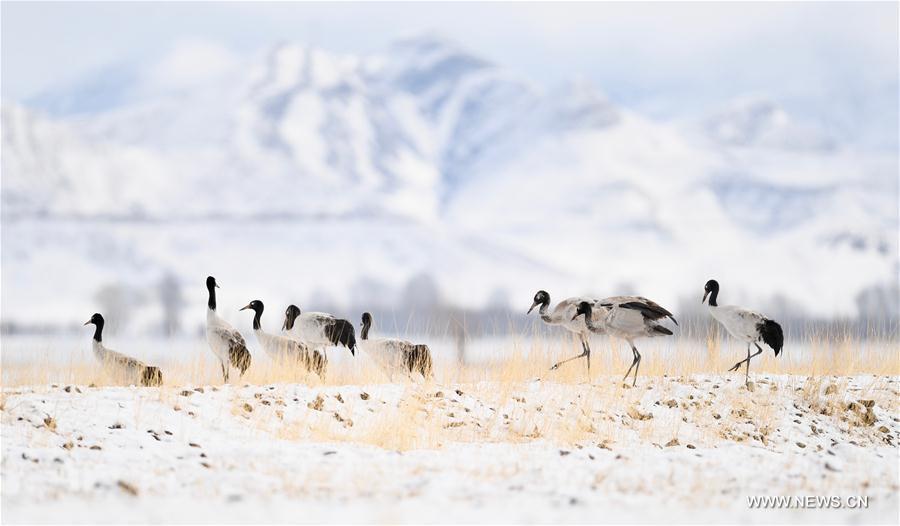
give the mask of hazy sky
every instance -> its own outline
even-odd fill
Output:
[[[2,97],[20,101],[114,63],[152,61],[183,39],[210,40],[239,53],[254,53],[280,40],[309,43],[333,50],[361,53],[383,50],[395,38],[425,32],[436,32],[547,87],[576,76],[591,79],[615,101],[663,116],[743,95],[765,94],[801,113],[823,113],[830,101],[880,98],[892,103],[896,114],[898,22],[898,3],[609,3],[605,4],[347,3],[2,3]]]

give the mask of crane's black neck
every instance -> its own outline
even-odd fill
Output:
[[[209,295],[208,304],[209,309],[215,311],[216,309],[216,302],[215,285],[207,283],[207,286]]]
[[[546,298],[544,302],[542,302],[538,312],[540,316],[545,322],[549,323],[553,323],[555,321],[549,316],[548,311],[550,303],[550,299]]]
[[[285,320],[284,324],[283,329],[288,331],[292,330],[296,319],[301,313],[301,311],[298,306],[293,305],[289,305],[285,313]]]
[[[102,342],[102,333],[104,325],[104,321],[101,317],[101,319],[94,321],[95,329],[94,333],[93,338],[96,342]]]
[[[255,313],[253,320],[253,329],[257,331],[261,329],[261,317],[263,310],[261,307],[257,309],[254,309]]]
[[[363,340],[367,340],[370,327],[371,327],[371,319],[365,319],[362,326],[361,333],[361,339]]]
[[[592,308],[588,305],[584,310],[583,314],[585,323],[588,328],[594,330],[594,325],[592,315]]]
[[[709,302],[709,306],[716,307],[718,306],[717,301],[718,289],[713,289],[710,293]]]

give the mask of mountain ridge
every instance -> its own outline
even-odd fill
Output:
[[[548,91],[455,44],[430,36],[408,39],[370,57],[334,53],[311,46],[283,43],[247,60],[196,45],[112,78],[114,104],[102,110],[52,115],[5,100],[2,107],[2,213],[6,228],[56,218],[77,218],[81,221],[145,221],[162,225],[216,218],[262,223],[269,219],[333,228],[334,221],[369,221],[388,230],[404,223],[432,232],[435,240],[460,239],[437,251],[461,262],[455,277],[437,280],[445,291],[459,289],[468,272],[503,272],[472,247],[495,243],[521,278],[505,277],[502,285],[517,295],[533,293],[540,276],[519,264],[527,259],[555,272],[556,286],[610,290],[624,283],[640,283],[671,303],[713,275],[757,286],[754,297],[786,296],[813,312],[853,314],[856,295],[874,286],[897,286],[896,159],[854,149],[794,118],[775,103],[757,95],[689,122],[660,122],[609,101],[598,88],[580,79]],[[126,233],[110,233],[110,242],[162,261]],[[197,57],[210,57],[208,73],[176,75]],[[170,262],[153,267],[157,273],[173,269],[186,278],[197,270]],[[44,248],[21,243],[16,247],[33,259],[51,257]],[[435,261],[419,266],[401,265],[403,273],[434,272]],[[313,249],[326,259],[345,257],[322,244]],[[459,303],[482,301],[486,291],[471,291]],[[71,103],[72,91],[61,88],[59,108]],[[25,269],[15,269],[25,282],[36,279]],[[659,263],[678,260],[677,269]],[[192,242],[207,243],[199,232]],[[105,279],[118,279],[110,268]]]

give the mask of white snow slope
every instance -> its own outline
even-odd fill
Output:
[[[308,387],[296,384],[152,389],[74,386],[4,388],[2,415],[2,506],[4,522],[124,523],[351,522],[380,523],[480,522],[499,523],[621,523],[630,521],[676,523],[892,523],[898,514],[897,377],[837,377],[757,376],[752,392],[743,387],[743,380],[714,376],[657,379],[637,389],[624,389],[618,379],[605,378],[590,386],[552,383],[405,386],[387,385]],[[752,496],[787,496],[792,505],[778,509],[753,509],[747,501]],[[813,497],[813,504],[802,508],[793,499]]]

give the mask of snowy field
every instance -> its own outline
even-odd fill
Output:
[[[898,464],[900,379],[894,358],[886,359],[889,374],[770,374],[779,365],[767,355],[748,388],[736,373],[664,375],[658,357],[647,352],[636,389],[623,385],[610,369],[621,364],[597,360],[590,381],[580,366],[549,375],[542,360],[508,358],[501,364],[472,364],[454,378],[441,366],[435,381],[391,384],[365,367],[351,375],[336,368],[324,382],[314,378],[268,381],[262,362],[240,384],[224,385],[212,376],[202,385],[180,383],[170,364],[167,384],[160,389],[107,385],[102,377],[76,371],[73,383],[26,385],[6,367],[2,400],[2,522],[463,522],[714,522],[896,523],[898,515]],[[844,509],[750,509],[749,496],[837,497]],[[859,497],[868,497],[867,508],[858,508]]]

